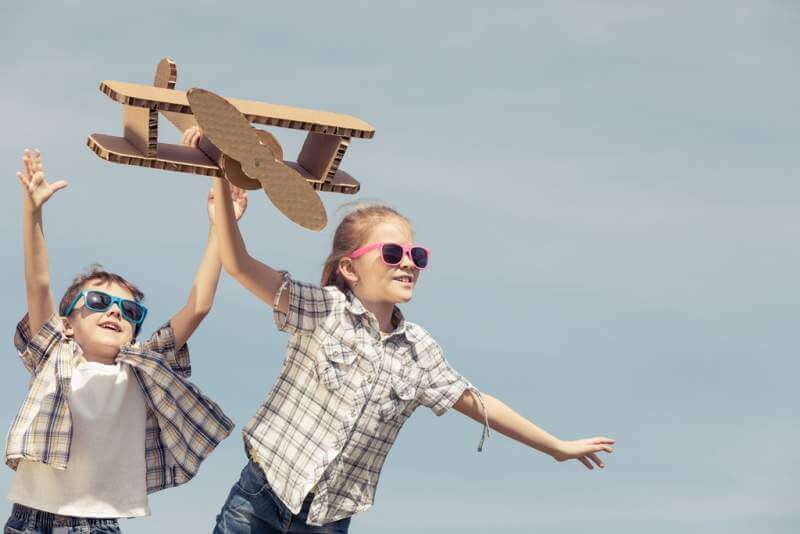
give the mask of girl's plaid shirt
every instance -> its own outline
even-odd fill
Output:
[[[268,396],[244,430],[245,446],[250,457],[265,473],[271,489],[294,514],[298,513],[305,498],[310,492],[314,493],[307,520],[309,524],[320,525],[351,516],[371,506],[382,466],[403,424],[418,406],[426,406],[441,416],[457,401],[465,390],[471,390],[482,404],[479,392],[449,365],[436,341],[422,328],[405,320],[396,306],[392,323],[398,326],[387,338],[381,339],[376,318],[350,293],[345,294],[333,286],[322,288],[294,281],[284,272],[284,282],[275,299],[276,305],[283,291],[289,291],[289,310],[287,315],[275,310],[275,320],[280,330],[291,334],[281,373]],[[485,425],[481,445],[488,432]]]
[[[187,345],[176,350],[171,326],[167,323],[156,331],[147,342],[126,345],[121,348],[117,361],[130,365],[144,395],[147,411],[145,452],[147,489],[149,493],[185,483],[196,474],[201,463],[218,444],[229,435],[234,425],[217,404],[202,394],[196,386],[188,381],[191,369]],[[30,333],[27,314],[17,325],[15,343],[21,360],[32,376],[27,395],[8,433],[6,448],[6,463],[15,470],[20,460],[42,462],[58,469],[67,469],[72,435],[72,423],[68,400],[72,370],[82,359],[80,347],[64,335],[61,318],[54,314],[32,338]]]

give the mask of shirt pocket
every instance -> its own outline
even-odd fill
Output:
[[[345,383],[348,376],[353,370],[358,354],[356,349],[355,334],[352,328],[348,328],[342,324],[329,329],[322,329],[316,334],[319,348],[316,352],[315,365],[318,378],[321,384],[331,391],[339,391]]]
[[[388,421],[394,419],[404,412],[409,405],[416,400],[421,382],[422,371],[416,365],[404,365],[400,374],[393,374],[389,380],[389,398],[382,402],[380,406],[380,415],[383,421]]]

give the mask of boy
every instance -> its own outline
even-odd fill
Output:
[[[211,308],[221,268],[213,227],[214,215],[212,194],[207,202],[211,226],[208,243],[186,305],[142,344],[135,341],[147,313],[141,291],[118,274],[102,271],[96,266],[73,281],[56,310],[50,286],[47,254],[42,229],[42,207],[54,193],[67,186],[66,181],[46,182],[39,150],[32,154],[27,148],[23,157],[24,173],[16,173],[23,188],[23,223],[26,289],[28,313],[17,326],[15,343],[24,364],[33,377],[25,400],[8,432],[5,462],[16,471],[8,497],[15,503],[4,532],[49,533],[56,527],[60,533],[119,532],[117,518],[149,515],[147,494],[187,482],[195,475],[203,459],[232,431],[233,424],[217,405],[188,380],[191,370],[186,342]],[[238,218],[246,209],[246,195],[240,190],[232,194]]]

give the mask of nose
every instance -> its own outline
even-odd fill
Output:
[[[401,263],[400,264],[400,268],[407,269],[411,268],[412,269],[416,267],[413,262],[411,258],[411,254],[410,250],[406,250],[403,254]]]
[[[114,302],[109,308],[106,312],[106,315],[110,315],[115,317],[117,318],[121,318],[121,311],[117,302]]]

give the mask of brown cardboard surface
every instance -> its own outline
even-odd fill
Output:
[[[125,138],[95,133],[90,135],[87,140],[87,146],[101,158],[108,161],[123,164],[210,176],[222,176],[222,170],[198,149],[175,144],[159,143],[156,157],[146,157],[138,149],[128,142]]]
[[[156,72],[153,85],[160,88],[173,89],[175,88],[177,79],[177,65],[169,58],[163,58],[157,66]]]
[[[168,89],[174,89],[177,81],[177,66],[170,58],[164,58],[158,64],[154,80],[154,87]],[[192,115],[167,111],[161,111],[161,114],[180,131],[183,132],[192,127],[196,126],[197,124]]]
[[[232,158],[222,155],[219,163],[225,174],[225,177],[233,184],[245,190],[256,190],[262,187],[260,181],[249,178],[243,171],[239,162]],[[283,152],[281,147],[273,135],[268,132],[261,130],[257,130],[257,135],[261,143],[268,146],[277,160],[281,161],[283,157]]]
[[[221,160],[221,166],[218,166],[200,150],[176,144],[159,143],[156,157],[146,157],[135,147],[122,137],[94,133],[87,138],[87,146],[102,159],[115,163],[209,176],[230,177],[227,165],[233,164],[238,167],[240,174],[248,181],[241,184],[230,180],[237,186],[252,190],[261,188],[261,182],[245,176],[239,164],[235,160],[229,159],[231,163],[227,163],[224,154]],[[316,182],[311,184],[314,190],[347,194],[355,194],[360,188],[360,184],[348,174],[340,170],[333,181],[322,183]],[[285,164],[295,169],[302,175],[308,173],[298,163],[286,161]],[[314,179],[309,174],[307,179]]]
[[[123,136],[144,155],[148,157],[152,157],[156,155],[157,145],[157,112],[151,108],[147,108],[127,106],[123,106]]]
[[[251,122],[255,123],[295,129],[312,131],[325,134],[345,137],[372,138],[375,132],[374,128],[366,122],[351,116],[329,112],[237,99],[226,99]],[[186,96],[186,92],[137,84],[106,80],[101,83],[100,90],[114,100],[122,104],[140,107],[154,106],[160,111],[170,111],[187,114],[192,112]]]
[[[307,136],[299,154],[297,162],[317,181],[325,181],[337,155],[341,137],[321,134],[314,132],[310,132]]]
[[[227,156],[239,162],[243,171],[247,176],[260,182],[267,195],[276,207],[291,220],[308,229],[321,230],[327,223],[327,216],[323,205],[316,192],[298,171],[276,159],[270,147],[259,142],[258,131],[250,125],[249,121],[234,105],[223,98],[209,91],[195,88],[188,91],[187,98],[196,119],[207,139]]]
[[[269,147],[275,158],[280,161],[283,161],[284,157],[283,150],[281,146],[275,137],[269,132],[262,130],[256,130],[260,143],[265,145]]]
[[[300,173],[311,185],[315,190],[320,191],[348,194],[356,194],[360,189],[360,183],[347,173],[341,170],[337,171],[332,179],[324,182],[316,181],[314,177],[309,174],[302,166],[295,162],[285,161],[285,165],[292,167]]]

